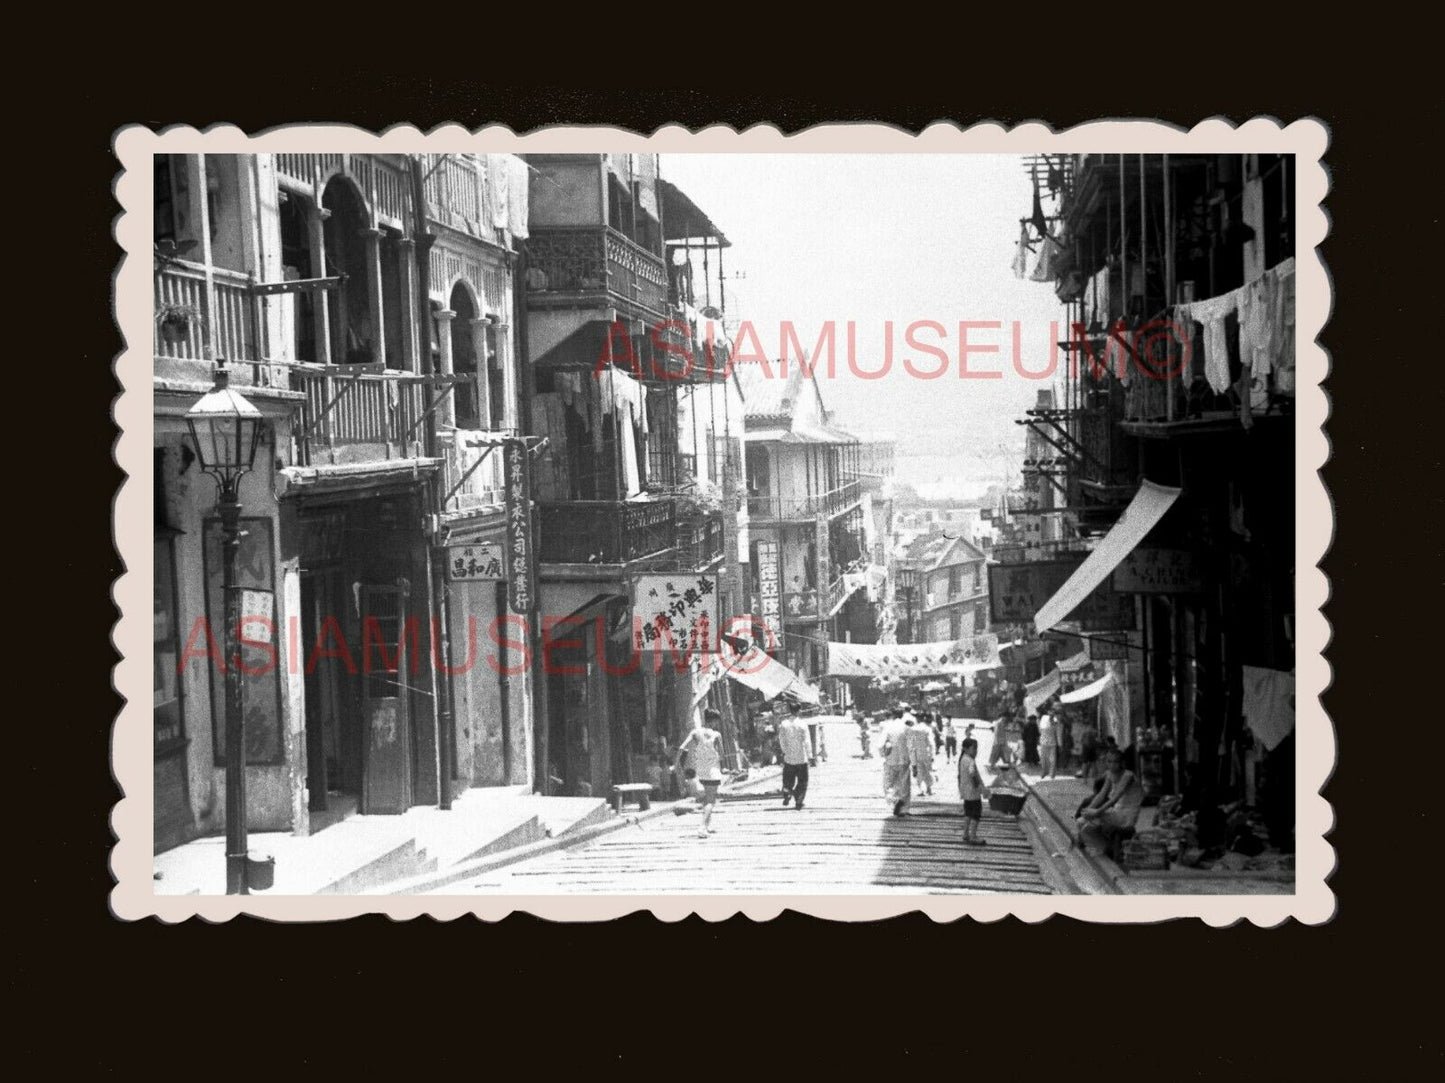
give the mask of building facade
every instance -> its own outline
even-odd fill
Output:
[[[1294,667],[1294,161],[1289,155],[1088,155],[1030,160],[1036,179],[1052,167],[1057,178],[1050,269],[1043,276],[1067,308],[1067,353],[1074,361],[1060,400],[1022,420],[1057,451],[1074,536],[1060,541],[1088,548],[1112,534],[1111,548],[1130,554],[1100,591],[1115,590],[1123,604],[1092,607],[1117,614],[1110,620],[1068,623],[1090,639],[1089,648],[1131,691],[1118,739],[1136,754],[1150,793],[1190,790],[1203,801],[1238,797],[1266,808],[1283,841],[1293,817],[1293,737],[1263,741],[1279,720],[1247,713],[1245,680],[1289,679]],[[1134,538],[1123,510],[1142,495],[1160,494],[1169,507],[1145,537]]]
[[[660,178],[655,154],[531,155],[530,235],[525,252],[526,366],[523,395],[529,433],[539,442],[532,489],[538,507],[540,653],[545,674],[545,718],[540,718],[537,768],[546,793],[604,795],[617,782],[647,781],[652,768],[677,747],[701,705],[726,698],[725,688],[712,688],[687,642],[671,644],[672,629],[645,622],[633,606],[637,584],[659,576],[715,597],[722,618],[742,611],[741,559],[748,539],[747,509],[736,484],[742,461],[743,404],[722,326],[726,303],[722,261],[728,239],[682,191]]]
[[[511,156],[279,154],[242,156],[163,155],[155,158],[155,399],[156,847],[220,831],[224,822],[221,556],[216,487],[196,466],[183,418],[220,368],[265,417],[263,450],[242,485],[241,585],[264,606],[243,645],[248,825],[252,830],[316,831],[353,812],[395,813],[417,804],[445,804],[467,786],[530,783],[531,691],[527,673],[481,662],[487,627],[507,610],[495,575],[449,571],[450,546],[466,540],[485,553],[500,543],[503,486],[499,457],[477,462],[518,430],[513,269],[527,217],[521,163]]]
[[[770,632],[760,646],[805,678],[820,678],[827,670],[827,642],[846,640],[853,625],[876,628],[876,613],[865,618],[844,611],[861,591],[866,599],[872,547],[867,542],[872,520],[865,513],[865,493],[859,477],[859,441],[831,423],[813,373],[803,367],[750,361],[737,364],[746,410],[746,477],[750,522],[753,607]]]

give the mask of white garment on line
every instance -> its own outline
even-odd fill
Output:
[[[1222,295],[1182,306],[1180,310],[1190,318],[1204,325],[1205,352],[1204,373],[1210,387],[1217,394],[1224,394],[1230,388],[1226,318],[1237,310],[1241,290],[1234,290]]]

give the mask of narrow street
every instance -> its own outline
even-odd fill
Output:
[[[699,814],[655,816],[586,844],[492,871],[441,890],[442,894],[661,893],[951,893],[1052,893],[1041,870],[1038,850],[1025,823],[985,808],[979,836],[989,845],[975,848],[961,843],[962,813],[951,763],[939,755],[934,797],[916,797],[909,817],[894,818],[882,794],[882,764],[875,749],[873,759],[861,760],[856,726],[842,720],[825,723],[829,760],[812,769],[805,809],[784,808],[777,794],[778,782],[722,802],[713,819],[714,835],[698,838]],[[980,729],[981,759],[986,762],[990,732]]]

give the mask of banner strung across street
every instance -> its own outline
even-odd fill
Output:
[[[902,678],[967,673],[1001,667],[997,635],[984,634],[957,640],[918,644],[861,644],[829,642],[827,675]]]

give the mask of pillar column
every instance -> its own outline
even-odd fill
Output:
[[[320,364],[332,364],[332,345],[330,341],[330,324],[329,311],[332,301],[331,291],[317,290],[313,295],[314,336],[316,351],[315,361]],[[315,277],[325,277],[326,251],[324,231],[324,223],[330,218],[330,211],[317,204],[312,205],[314,213],[309,217],[311,263]]]
[[[385,336],[380,245],[382,231],[375,228],[368,228],[360,231],[363,240],[367,272],[367,281],[365,285],[372,322],[371,360],[375,363],[385,364]]]
[[[448,309],[442,309],[435,314],[438,323],[439,363],[438,375],[451,376],[455,373],[451,338],[451,322],[457,313]],[[455,428],[455,404],[454,391],[450,386],[444,390],[442,402],[437,411],[438,426]]]
[[[484,317],[469,320],[473,346],[473,355],[476,361],[476,370],[477,382],[472,391],[476,403],[479,428],[488,430],[492,429],[491,420],[491,400],[489,376],[490,359],[487,342],[487,331],[491,321]]]
[[[420,373],[418,339],[423,336],[421,322],[416,310],[417,296],[415,253],[415,240],[405,235],[398,242],[400,251],[399,258],[402,279],[401,286],[401,305],[403,366],[406,371],[412,373]]]

